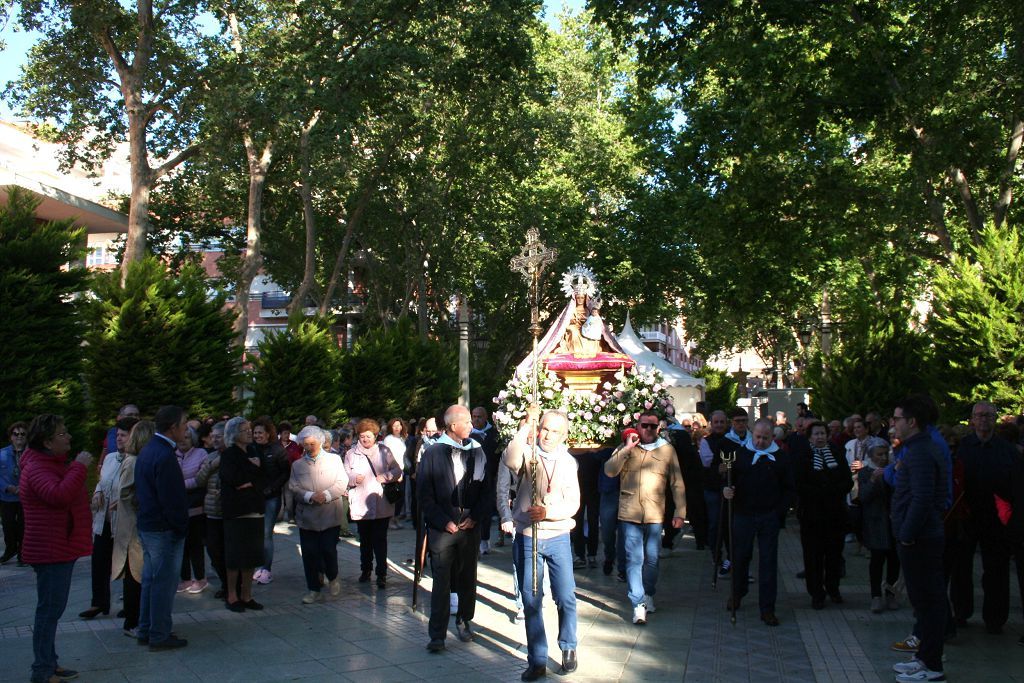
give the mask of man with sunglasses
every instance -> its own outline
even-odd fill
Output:
[[[12,424],[8,430],[10,445],[0,450],[0,517],[2,523],[5,545],[5,550],[0,559],[0,565],[5,563],[17,556],[21,565],[21,545],[24,532],[24,517],[19,495],[20,461],[27,444],[27,424],[20,421]]]
[[[639,433],[627,429],[624,443],[612,455],[605,465],[605,473],[611,477],[620,476],[619,520],[625,548],[628,596],[633,609],[633,624],[646,624],[647,614],[655,611],[653,596],[656,592],[659,554],[665,509],[666,488],[670,491],[677,510],[670,524],[675,528],[682,528],[686,509],[685,487],[676,453],[672,445],[658,435],[660,417],[653,411],[645,411],[638,420]]]

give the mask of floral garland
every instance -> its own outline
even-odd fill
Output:
[[[600,387],[599,394],[570,391],[554,372],[548,371],[538,376],[538,403],[542,411],[557,409],[565,411],[569,417],[570,429],[568,440],[570,444],[606,444],[615,440],[622,429],[634,425],[643,411],[652,409],[663,415],[673,401],[665,385],[662,373],[655,369],[645,372],[638,371],[635,366],[628,370],[617,372],[614,376],[615,382],[607,381]],[[530,378],[520,378],[514,376],[493,400],[497,407],[492,416],[502,438],[507,441],[513,437],[530,404],[534,402]]]

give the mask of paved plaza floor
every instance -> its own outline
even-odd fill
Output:
[[[358,583],[358,547],[354,539],[344,539],[339,549],[343,590],[339,600],[307,606],[299,603],[304,590],[296,527],[281,523],[277,527],[273,583],[256,587],[256,598],[267,607],[262,612],[231,613],[214,597],[212,588],[199,595],[179,594],[175,602],[175,631],[190,642],[183,650],[152,653],[122,634],[120,619],[102,616],[88,623],[76,617],[90,602],[89,559],[77,562],[68,609],[58,629],[57,649],[63,666],[81,671],[81,681],[174,683],[187,681],[244,682],[303,680],[330,681],[517,681],[525,666],[524,627],[513,619],[510,543],[483,557],[479,575],[475,642],[463,645],[451,631],[444,654],[427,653],[426,614],[431,584],[429,575],[422,582],[419,610],[410,609],[413,532],[408,528],[390,532],[391,567],[387,589]],[[841,588],[847,602],[815,612],[796,573],[801,567],[798,531],[792,527],[781,532],[779,628],[764,627],[757,616],[755,585],[734,627],[724,607],[728,591],[724,581],[712,592],[710,560],[687,536],[673,556],[662,560],[656,611],[645,626],[633,626],[624,585],[598,568],[577,571],[579,610],[579,671],[567,677],[558,673],[558,661],[549,662],[549,680],[606,681],[721,681],[725,682],[892,681],[891,664],[907,657],[890,651],[889,644],[909,634],[912,618],[909,607],[879,615],[870,614],[866,557],[848,556],[848,577]],[[1024,681],[1024,648],[1016,644],[1023,630],[1018,589],[1012,588],[1010,621],[1003,635],[987,635],[978,616],[947,647],[947,679],[972,683]],[[8,564],[0,568],[0,682],[28,680],[31,662],[31,627],[35,604],[34,572]],[[554,607],[544,612],[553,656],[558,657]]]

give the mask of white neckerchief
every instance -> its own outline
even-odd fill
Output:
[[[773,462],[777,459],[773,454],[780,450],[778,444],[773,441],[768,448],[761,450],[750,447],[750,450],[754,450],[755,454],[751,464],[755,465],[762,456]]]
[[[445,432],[443,432],[434,443],[442,443],[461,450],[469,450],[476,447],[480,447],[480,444],[471,438],[467,439],[467,444],[461,444],[456,441]]]
[[[751,444],[751,434],[749,430],[746,433],[745,438],[741,440],[734,430],[730,429],[728,433],[724,434],[726,438],[741,446],[749,448],[750,450],[754,450]]]
[[[468,444],[459,444],[446,433],[443,433],[436,443],[449,446],[460,451],[465,451],[481,447],[474,439],[467,439]],[[474,456],[474,466],[472,478],[475,481],[482,481],[484,477],[485,465],[486,460],[481,449]],[[462,461],[461,455],[457,455],[456,451],[452,451],[453,472],[456,482],[460,482],[465,474],[465,467]]]
[[[637,443],[641,448],[647,451],[651,451],[661,447],[668,444],[668,443],[664,438],[658,437],[655,441],[649,444]]]

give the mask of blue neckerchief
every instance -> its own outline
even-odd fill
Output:
[[[734,430],[730,429],[728,433],[726,433],[724,437],[743,447],[749,448],[750,450],[754,450],[751,444],[751,434],[749,430],[746,433],[745,438],[741,440]]]
[[[472,439],[467,439],[467,444],[461,444],[457,442],[446,433],[444,433],[434,442],[437,443],[444,444],[462,450],[470,450],[474,448],[481,447],[479,443]]]
[[[641,443],[637,444],[644,450],[650,451],[654,450],[668,444],[668,443],[664,438],[658,437],[655,441],[649,444],[645,444]]]
[[[775,463],[776,459],[773,454],[779,450],[778,444],[773,441],[767,449],[761,450],[756,450],[750,447],[750,450],[754,450],[755,454],[752,461],[752,465],[756,465],[758,461],[762,456]]]

